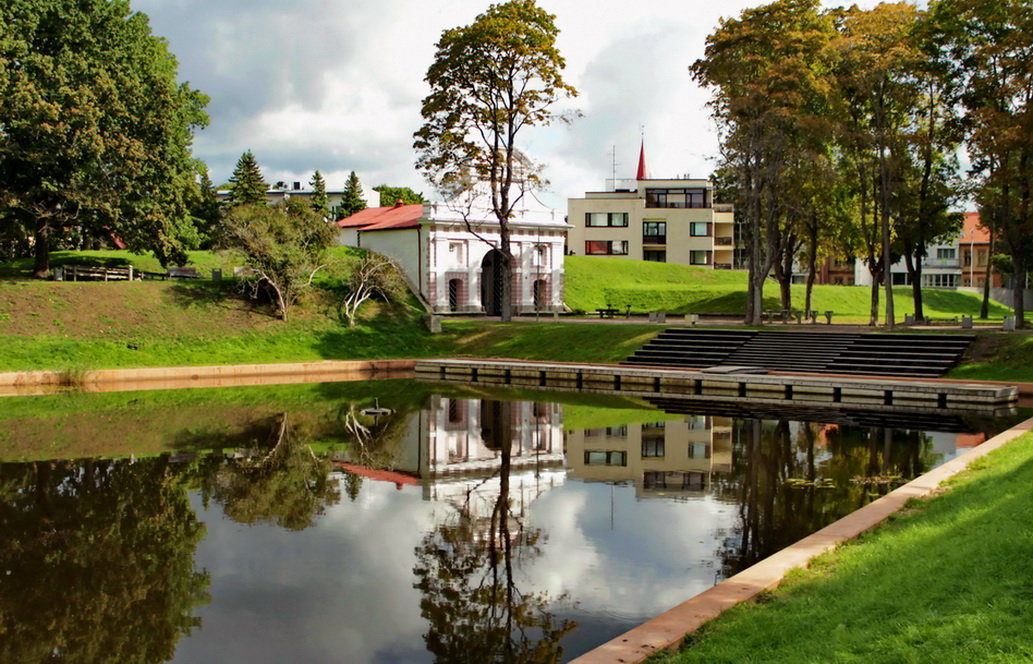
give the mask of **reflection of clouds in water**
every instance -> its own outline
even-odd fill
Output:
[[[635,487],[586,483],[569,480],[564,486],[541,497],[533,508],[533,523],[547,531],[549,539],[528,575],[556,596],[566,592],[583,612],[631,617],[652,616],[683,601],[714,584],[717,566],[709,560],[721,542],[720,532],[735,523],[735,507],[707,498],[701,498],[686,502],[659,498],[635,499]],[[611,489],[613,493],[613,527],[611,531]]]
[[[211,604],[200,609],[202,628],[178,644],[176,662],[364,662],[391,651],[406,652],[415,646],[423,652],[421,635],[426,626],[419,613],[420,593],[411,587],[415,548],[431,523],[432,506],[423,502],[418,489],[396,490],[393,485],[366,481],[358,500],[330,507],[314,527],[296,534],[272,526],[241,526],[222,517],[218,506],[202,514],[209,533],[198,549],[197,564],[212,573]]]

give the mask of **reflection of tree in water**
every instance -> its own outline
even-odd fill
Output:
[[[467,501],[452,522],[442,522],[426,535],[416,550],[415,587],[422,592],[421,614],[430,624],[423,638],[439,664],[467,663],[546,664],[560,660],[563,650],[558,641],[577,625],[572,621],[556,619],[547,609],[552,600],[544,593],[523,593],[514,581],[514,564],[520,564],[525,556],[538,555],[541,530],[527,527],[512,511],[510,493],[511,441],[502,428],[491,429],[494,440],[501,441],[499,491],[488,516],[478,516]]]
[[[187,468],[170,465],[166,457],[130,463],[127,459],[0,464],[0,571],[0,662],[47,662],[77,664],[162,662],[172,658],[178,638],[200,624],[191,609],[207,600],[208,574],[194,570],[194,552],[205,531],[186,498]]]
[[[927,434],[915,431],[897,431],[880,427],[827,426],[816,423],[797,423],[794,429],[787,420],[767,421],[743,419],[734,424],[732,472],[719,483],[718,492],[739,504],[739,519],[733,535],[726,539],[719,554],[722,559],[722,576],[728,577],[815,531],[896,487],[895,478],[910,478],[922,473],[931,465],[931,441]]]
[[[227,517],[242,523],[270,522],[290,530],[300,530],[312,525],[316,516],[323,514],[326,507],[339,501],[340,493],[336,480],[330,476],[330,464],[314,454],[310,446],[293,431],[287,412],[270,421],[256,422],[250,432],[251,440],[262,440],[261,432],[265,432],[265,444],[242,458],[226,459],[215,454],[202,461],[204,469],[200,476],[200,487],[205,506],[212,500],[222,504]]]
[[[375,470],[395,469],[401,449],[399,444],[409,429],[409,413],[392,411],[384,415],[367,415],[362,412],[363,408],[355,402],[350,402],[338,411],[338,419],[346,436],[349,446],[345,456],[349,462]],[[355,473],[347,472],[345,480],[346,493],[352,502],[356,500],[361,490],[363,478]]]

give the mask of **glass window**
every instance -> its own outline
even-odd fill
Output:
[[[598,213],[586,213],[586,218],[585,225],[588,227],[626,227],[628,224],[628,214],[621,212],[614,212],[610,213],[600,212]]]
[[[710,252],[705,250],[693,250],[689,252],[689,261],[691,265],[705,265],[709,264],[709,256]]]
[[[666,250],[643,250],[643,260],[653,262],[666,262]]]
[[[946,260],[956,259],[956,248],[952,247],[937,247],[937,259]]]
[[[690,225],[690,235],[694,237],[706,237],[711,235],[710,227],[710,223],[706,222],[692,222]]]
[[[659,435],[644,435],[642,439],[642,458],[660,458],[665,456],[665,440],[663,434]]]
[[[627,455],[625,451],[590,451],[586,450],[584,454],[584,461],[586,465],[627,466]]]
[[[694,443],[690,443],[688,447],[688,457],[691,459],[710,459],[710,447],[707,443],[699,442]]]
[[[628,213],[610,213],[609,218],[609,225],[615,227],[628,227]]]

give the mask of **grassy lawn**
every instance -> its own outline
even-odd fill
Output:
[[[786,662],[791,663],[1005,663],[1033,661],[1033,491],[1033,435],[1027,435],[979,461],[952,482],[952,490],[933,499],[921,501],[874,532],[819,559],[809,570],[799,572],[759,603],[740,605],[711,623],[693,638],[682,653],[655,656],[650,664]]]
[[[590,312],[597,308],[612,306],[619,308],[631,305],[633,311],[665,310],[671,313],[688,313],[741,315],[746,305],[746,272],[717,270],[651,262],[591,257],[568,256],[565,260],[566,278],[566,302],[571,308]],[[812,306],[817,311],[834,310],[836,322],[867,323],[870,309],[870,288],[862,286],[814,286]],[[979,316],[981,298],[969,293],[926,288],[923,292],[925,315],[936,318],[966,315]],[[895,315],[900,319],[914,311],[911,288],[894,288]],[[781,309],[777,284],[770,280],[765,286],[764,307],[770,309]],[[991,301],[989,318],[998,322],[1011,312],[1010,308]],[[792,286],[792,306],[803,309],[805,286]]]

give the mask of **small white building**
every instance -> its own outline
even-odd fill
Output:
[[[488,209],[469,204],[462,207],[441,203],[406,205],[400,204],[390,207],[368,208],[338,222],[340,244],[364,248],[393,258],[433,313],[479,314],[498,315],[501,310],[501,274],[498,268],[499,226]],[[513,311],[517,314],[560,312],[563,308],[563,260],[568,226],[561,215],[528,196],[524,204],[515,209],[509,223],[511,251],[514,257],[512,289]]]

